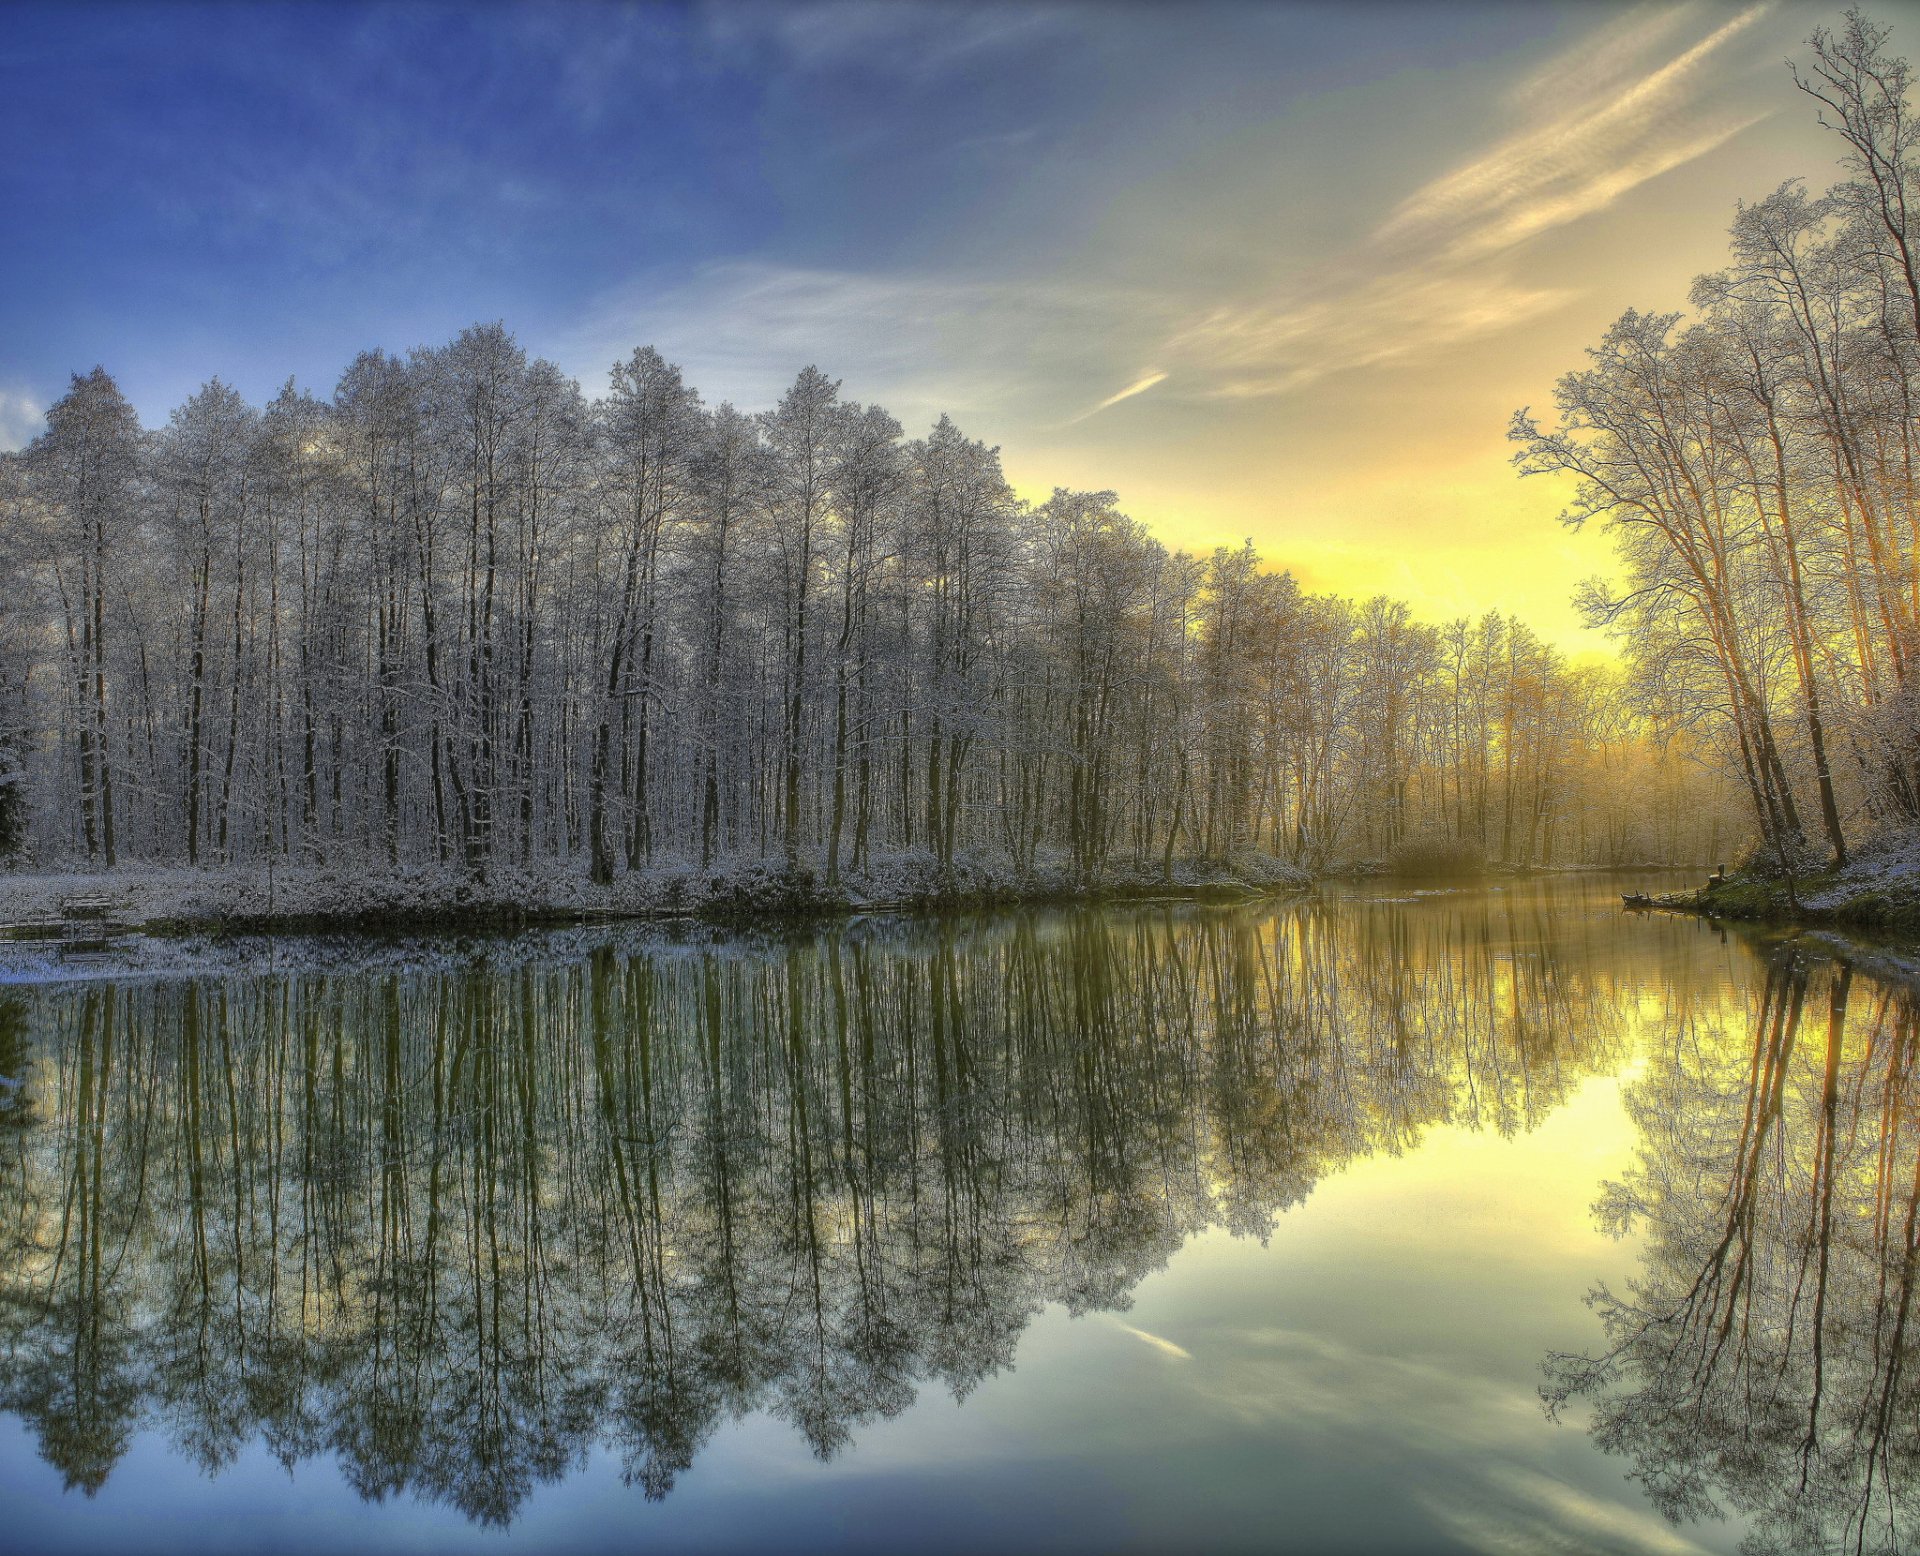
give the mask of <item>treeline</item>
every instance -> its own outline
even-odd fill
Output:
[[[1920,506],[1916,506],[1916,408],[1920,401],[1920,129],[1911,112],[1909,65],[1887,52],[1887,32],[1853,11],[1841,33],[1816,32],[1810,65],[1793,77],[1844,144],[1844,179],[1816,199],[1794,181],[1736,212],[1727,269],[1698,279],[1690,297],[1698,317],[1628,311],[1556,390],[1559,426],[1546,430],[1523,410],[1512,423],[1524,473],[1571,473],[1579,483],[1567,522],[1605,521],[1625,570],[1619,589],[1589,591],[1591,617],[1615,628],[1625,645],[1641,707],[1669,726],[1716,731],[1770,854],[1791,864],[1819,849],[1844,862],[1855,831],[1920,823]]]
[[[1708,857],[1726,840],[1711,781],[1624,711],[1607,674],[1579,668],[1499,613],[1434,629],[1393,601],[1310,596],[1246,547],[1201,558],[1165,549],[1103,493],[1059,490],[1036,506],[1014,496],[996,453],[944,419],[920,440],[810,367],[769,413],[711,407],[651,348],[616,365],[600,399],[487,324],[440,348],[360,355],[324,402],[290,384],[262,411],[216,379],[149,433],[104,370],[77,377],[26,451],[0,458],[0,539],[10,585],[0,603],[0,760],[15,842],[41,863],[296,861],[490,869],[583,860],[597,882],[650,867],[766,858],[838,879],[909,851],[948,870],[965,851],[1092,880],[1111,866],[1268,853],[1301,864],[1426,852],[1532,862]]]

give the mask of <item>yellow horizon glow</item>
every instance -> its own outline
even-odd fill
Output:
[[[1723,265],[1734,208],[1798,177],[1817,190],[1836,179],[1840,148],[1782,67],[1838,9],[1779,0],[1736,9],[1697,0],[1672,7],[1570,8],[1511,50],[1409,64],[1396,58],[1319,91],[1290,86],[1225,120],[1214,138],[1172,134],[1173,112],[1127,118],[1142,138],[1046,159],[1011,158],[969,220],[994,238],[957,257],[942,247],[874,268],[816,268],[759,257],[718,260],[667,293],[619,291],[563,355],[585,371],[653,339],[710,398],[766,406],[809,360],[918,434],[945,412],[969,435],[998,446],[1014,489],[1036,503],[1057,487],[1115,491],[1121,507],[1171,547],[1205,554],[1251,540],[1271,568],[1290,570],[1308,590],[1397,597],[1429,623],[1502,611],[1574,658],[1612,660],[1615,648],[1571,604],[1584,580],[1614,574],[1609,538],[1560,526],[1567,491],[1514,473],[1505,431],[1520,406],[1551,420],[1554,384],[1626,309],[1683,311],[1693,278]]]

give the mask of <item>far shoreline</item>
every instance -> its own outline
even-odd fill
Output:
[[[1122,864],[1084,881],[1055,866],[1016,874],[1002,862],[968,859],[943,868],[926,859],[892,860],[829,885],[819,871],[764,862],[706,870],[684,867],[632,873],[600,888],[575,871],[502,871],[477,880],[443,868],[349,874],[336,869],[235,867],[0,874],[0,944],[55,944],[92,924],[102,939],[131,933],[161,938],[201,934],[471,934],[598,923],[696,921],[722,927],[849,918],[869,913],[973,911],[1000,907],[1151,902],[1235,903],[1304,892],[1316,882],[1312,874],[1267,855],[1244,855],[1230,862],[1177,860],[1169,866]]]
[[[482,933],[579,924],[692,920],[719,926],[843,918],[870,913],[974,911],[1001,907],[1153,902],[1233,903],[1301,893],[1323,883],[1393,883],[1438,886],[1492,885],[1511,880],[1701,870],[1701,865],[1656,863],[1483,864],[1457,871],[1401,870],[1382,860],[1350,861],[1312,872],[1271,855],[1249,852],[1224,860],[1121,861],[1088,881],[1051,862],[1020,873],[1004,860],[965,858],[946,868],[925,857],[893,858],[830,885],[818,869],[765,860],[714,867],[671,866],[630,873],[601,888],[573,868],[498,871],[477,880],[447,867],[356,871],[304,866],[125,867],[91,871],[40,871],[0,874],[0,944],[55,940],[61,925],[95,919],[109,934],[136,933],[159,937],[199,934]]]

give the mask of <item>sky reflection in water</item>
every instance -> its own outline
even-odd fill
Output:
[[[714,1547],[1680,1551],[1843,1543],[1900,1546],[1916,1410],[1903,1359],[1915,1176],[1911,997],[1818,951],[1729,941],[1700,923],[1621,916],[1611,879],[1432,894],[1349,892],[1300,905],[1027,913],[680,942],[633,930],[542,936],[291,975],[23,991],[0,1018],[0,1068],[29,1076],[0,1136],[0,1474],[12,1544],[38,1549]],[[1542,1410],[1541,1384],[1569,1392],[1559,1425]]]

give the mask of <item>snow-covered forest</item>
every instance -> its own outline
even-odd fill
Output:
[[[1609,528],[1620,567],[1584,603],[1624,648],[1620,668],[1573,662],[1510,617],[1421,623],[1399,601],[1313,595],[1246,545],[1194,556],[1165,547],[1103,491],[1018,497],[994,450],[945,419],[918,438],[811,366],[769,410],[706,403],[677,367],[647,347],[618,362],[598,396],[490,323],[437,347],[361,353],[324,397],[291,381],[264,407],[215,378],[150,429],[102,368],[75,377],[30,445],[0,465],[0,859],[44,869],[279,863],[462,874],[557,865],[603,885],[636,872],[767,863],[833,884],[903,858],[945,874],[962,859],[1076,879],[1264,854],[1311,869],[1365,859],[1537,864],[1728,859],[1756,834],[1777,857],[1832,856],[1920,821],[1920,503],[1915,502],[1920,286],[1911,202],[1920,182],[1920,133],[1884,32],[1855,13],[1841,34],[1818,33],[1798,82],[1841,145],[1844,178],[1820,198],[1791,183],[1736,212],[1729,267],[1694,284],[1695,317],[1629,311],[1557,390],[1557,423],[1515,415],[1516,464],[1575,493],[1566,518]]]
[[[647,348],[618,364],[598,399],[494,325],[479,325],[443,347],[359,356],[324,400],[290,383],[263,409],[214,380],[149,431],[104,370],[77,376],[29,448],[0,462],[6,565],[0,686],[20,851],[42,865],[283,860],[489,867],[577,860],[600,881],[657,863],[773,859],[837,877],[908,850],[948,867],[962,851],[986,851],[1021,872],[1043,857],[1086,879],[1117,859],[1223,858],[1256,849],[1311,866],[1446,841],[1514,862],[1703,856],[1725,841],[1706,778],[1629,716],[1604,672],[1573,668],[1516,620],[1420,625],[1400,603],[1310,596],[1246,547],[1199,558],[1167,550],[1103,493],[1060,490],[1036,506],[1014,496],[996,453],[945,420],[918,439],[811,367],[762,415],[704,403],[678,369]]]
[[[1690,294],[1695,314],[1627,312],[1557,389],[1558,426],[1544,427],[1523,410],[1512,423],[1523,471],[1577,477],[1570,522],[1600,521],[1611,531],[1623,571],[1618,587],[1589,591],[1591,617],[1613,627],[1625,646],[1636,704],[1664,724],[1707,730],[1737,776],[1768,853],[1791,860],[1819,852],[1845,863],[1851,840],[1909,832],[1920,822],[1920,502],[1916,502],[1916,407],[1920,402],[1920,128],[1911,115],[1909,66],[1887,51],[1887,32],[1853,11],[1840,33],[1817,32],[1796,82],[1842,145],[1844,178],[1818,198],[1793,181],[1736,211],[1726,269],[1697,279]]]

